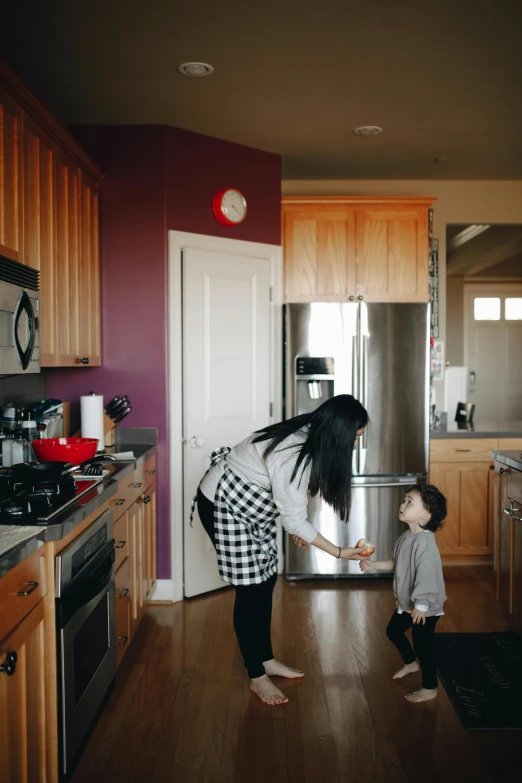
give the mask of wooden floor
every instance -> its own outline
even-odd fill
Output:
[[[394,606],[389,580],[289,583],[280,577],[275,594],[273,636],[275,656],[307,672],[303,681],[280,681],[291,701],[283,707],[267,707],[251,694],[232,630],[232,590],[224,590],[168,607],[150,607],[134,642],[122,664],[115,689],[95,729],[74,776],[73,783],[132,781],[162,783],[251,783],[329,783],[363,781],[439,783],[497,781],[522,769],[522,732],[469,732],[464,730],[441,686],[438,700],[418,705],[409,704],[402,695],[420,685],[418,674],[395,682],[390,676],[400,663],[396,652],[383,633]],[[494,578],[490,567],[446,567],[447,612],[438,625],[438,631],[495,631],[507,629],[494,597]]]

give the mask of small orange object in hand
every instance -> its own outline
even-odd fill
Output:
[[[375,545],[366,539],[361,537],[357,543],[357,548],[361,548],[364,550],[360,554],[361,557],[368,557],[372,555],[375,551]]]

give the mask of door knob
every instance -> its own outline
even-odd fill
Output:
[[[188,442],[191,448],[200,448],[204,446],[205,444],[205,439],[201,437],[194,436],[190,438]]]

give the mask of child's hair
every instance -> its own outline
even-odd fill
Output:
[[[419,494],[424,508],[430,513],[431,517],[428,523],[422,526],[424,529],[435,532],[442,527],[442,523],[447,515],[447,506],[445,497],[435,485],[420,485],[416,484],[409,487],[406,492],[416,491]]]

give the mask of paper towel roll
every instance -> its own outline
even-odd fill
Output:
[[[81,412],[81,427],[82,437],[89,438],[97,438],[99,441],[97,451],[101,451],[105,449],[104,438],[104,408],[103,395],[96,395],[92,393],[80,398]]]

